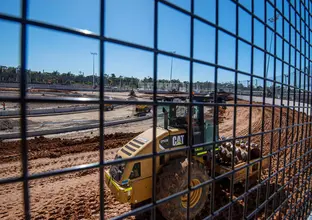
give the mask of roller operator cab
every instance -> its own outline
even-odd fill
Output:
[[[109,171],[105,171],[105,182],[120,203],[129,203],[135,207],[151,199],[152,195],[152,170],[153,162],[151,157],[147,159],[131,161],[111,166]],[[194,105],[192,108],[192,144],[202,144],[198,147],[192,149],[191,176],[191,186],[195,186],[201,183],[209,180],[209,175],[211,164],[211,156],[213,145],[209,143],[213,142],[214,127],[212,117],[203,110],[203,105]],[[162,111],[162,116],[158,117],[156,131],[156,152],[163,152],[184,147],[188,145],[188,107],[183,105],[172,104],[158,107],[158,113]],[[158,200],[187,189],[187,181],[188,177],[187,173],[188,163],[186,150],[182,150],[174,153],[160,155],[156,157],[156,199]],[[117,152],[116,159],[123,159],[153,153],[153,128],[150,128],[130,141]],[[157,206],[158,209],[166,219],[181,219],[185,218],[187,207],[187,194],[164,204]],[[194,217],[202,211],[208,197],[209,191],[209,186],[205,186],[191,192],[190,195],[190,218]],[[215,139],[218,140],[218,127],[216,127],[216,135]],[[217,166],[216,169],[223,171],[222,166]],[[218,152],[218,146],[214,147]],[[203,143],[209,144],[205,145]]]

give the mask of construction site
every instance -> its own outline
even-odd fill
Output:
[[[312,14],[312,1],[289,1],[253,0],[247,1],[227,0],[203,1],[147,0],[127,1],[108,0],[88,1],[47,1],[21,0],[17,1],[0,1],[0,30],[4,30],[0,39],[0,219],[51,220],[61,219],[82,220],[92,219],[187,220],[295,219],[308,220],[312,219],[312,100],[311,20]]]
[[[249,133],[258,134],[251,137],[249,141],[260,146],[263,142],[262,157],[272,153],[270,171],[268,166],[261,170],[260,179],[256,178],[256,182],[261,182],[281,169],[285,168],[257,190],[251,193],[245,198],[236,202],[232,219],[241,219],[243,210],[247,209],[247,213],[256,210],[257,193],[259,193],[261,203],[266,199],[265,192],[269,189],[269,197],[275,193],[280,186],[290,181],[291,183],[278,192],[267,206],[271,215],[274,211],[273,205],[286,201],[281,209],[273,215],[283,217],[293,204],[291,197],[308,198],[312,194],[295,194],[287,199],[288,195],[294,192],[299,183],[309,186],[311,180],[305,180],[303,175],[296,175],[298,171],[306,168],[310,163],[311,153],[301,157],[310,150],[310,128],[311,117],[304,113],[300,113],[289,108],[273,108],[269,103],[264,107],[243,107],[250,102],[238,99],[236,110],[236,137],[246,137]],[[27,121],[29,134],[41,131],[42,135],[35,134],[27,139],[29,166],[29,174],[35,174],[67,168],[80,165],[95,163],[99,162],[99,109],[90,109],[70,112],[40,113],[28,116]],[[100,210],[99,197],[99,169],[89,169],[84,171],[29,181],[31,213],[34,219],[98,219]],[[104,128],[104,161],[114,160],[118,150],[134,138],[153,126],[153,121],[150,111],[143,116],[135,116],[135,105],[122,105],[104,112],[104,122],[119,122]],[[7,116],[1,116],[0,123],[1,127],[0,158],[0,178],[18,177],[22,174],[21,157],[21,143],[18,137],[14,137],[19,131],[19,117],[12,115]],[[22,183],[0,185],[0,219],[22,219],[24,214],[23,208]],[[226,101],[227,107],[218,110],[219,136],[225,138],[233,138],[234,113],[233,100]],[[112,218],[131,211],[130,204],[119,202],[108,187],[105,187],[104,197],[105,218]],[[216,211],[230,200],[230,184],[224,180],[219,180],[215,185],[214,206]],[[74,105],[36,103],[29,105],[29,110],[58,108],[56,109],[79,107]],[[110,93],[112,99],[123,100],[133,99],[128,93]],[[244,192],[244,185],[239,183],[234,185],[233,198],[241,196]],[[201,214],[196,216],[196,220],[210,214],[210,205],[206,204]],[[6,111],[15,110],[19,107],[13,103],[6,103]],[[206,119],[213,116],[211,107],[207,107],[204,113]],[[216,219],[222,219],[227,218],[229,210],[225,210]],[[149,100],[148,95],[140,94],[135,99]],[[256,216],[260,219],[264,219],[264,208]],[[57,130],[59,133],[45,135],[44,131]],[[276,155],[277,146],[288,146]],[[61,129],[71,128],[75,131],[60,133]],[[142,219],[142,215],[129,217],[131,219]],[[248,142],[248,137],[236,140],[242,142]],[[249,130],[249,119],[251,109],[251,130]],[[88,129],[88,125],[94,125],[98,128]],[[297,203],[296,208],[303,207],[303,203]],[[28,95],[39,95],[38,90]],[[272,131],[272,132],[261,134],[262,131]],[[80,130],[76,130],[81,126],[86,126]],[[158,212],[158,218],[164,218]],[[262,128],[262,119],[264,115],[264,123]],[[294,128],[295,124],[303,124]],[[249,199],[247,203],[243,203],[245,199]],[[284,166],[293,162],[289,167]],[[46,91],[40,91],[41,95]],[[130,122],[134,119],[139,121]],[[108,171],[109,167],[104,168]],[[260,103],[252,103],[256,105]]]

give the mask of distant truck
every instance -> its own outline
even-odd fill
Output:
[[[151,111],[152,107],[153,106],[147,105],[136,105],[135,111],[137,112],[135,113],[143,113],[141,112],[145,113],[149,113]]]
[[[109,103],[105,103],[107,104],[104,104],[104,111],[109,111],[114,109],[114,105]],[[104,96],[104,100],[112,100],[112,97],[106,96]]]
[[[114,105],[112,104],[104,104],[104,111],[109,111],[114,109]]]
[[[219,90],[217,93],[217,103],[226,103],[224,102],[229,101],[233,100],[234,99],[230,96],[231,94],[222,90]],[[213,92],[211,93],[209,93],[207,97],[210,97],[212,100],[213,102],[215,93]]]

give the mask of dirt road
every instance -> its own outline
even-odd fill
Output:
[[[73,173],[67,175],[59,176],[37,180],[30,182],[30,190],[31,212],[33,218],[36,219],[99,219],[99,173],[98,169],[84,171]],[[77,153],[74,157],[66,155],[55,159],[48,160],[44,158],[32,160],[30,163],[31,173],[43,172],[48,170],[57,169],[88,163],[93,163],[98,161],[99,155],[95,152],[88,152],[84,153]],[[0,195],[1,205],[0,207],[1,219],[23,219],[23,211],[22,206],[23,202],[21,193],[22,191],[22,184],[18,184],[1,186]],[[107,189],[105,189],[105,208],[107,217],[111,217],[122,213],[130,209],[129,205],[125,204],[121,204],[116,201]],[[14,168],[20,165],[18,162],[11,162],[5,167],[0,168],[5,169],[12,174],[18,174]],[[105,157],[108,161],[114,158],[117,149],[105,151]]]
[[[30,183],[31,214],[34,219],[60,218],[65,219],[98,219],[99,213],[99,175],[98,170],[91,170],[34,181]],[[86,138],[82,135],[76,134],[74,139],[66,139],[56,138],[52,139],[42,138],[33,139],[28,142],[29,150],[29,173],[36,173],[89,163],[98,162],[99,158],[98,147],[99,137],[92,137]],[[18,219],[23,217],[22,196],[22,184],[0,186],[0,219]],[[19,141],[0,142],[0,178],[16,176],[21,174],[21,169],[19,153]],[[269,153],[272,145],[272,152],[277,151],[279,141],[282,147],[302,138],[301,134],[306,134],[307,126],[284,130],[280,132],[274,132],[273,137],[269,134],[263,136],[263,155]],[[277,166],[283,167],[284,162],[288,163],[301,155],[309,149],[308,142],[286,149],[279,154],[280,158],[273,156],[271,174],[277,170]],[[105,160],[113,159],[117,148],[121,146],[137,133],[127,134],[105,134]],[[110,218],[126,212],[130,210],[129,205],[117,202],[111,195],[109,190],[105,189],[105,217]],[[236,135],[239,136],[248,134],[249,128],[249,108],[237,107],[237,120]],[[230,106],[223,114],[223,121],[220,125],[220,135],[231,137],[233,133],[233,110]],[[285,175],[278,175],[278,184],[287,181],[297,173],[299,167],[303,168],[308,158],[300,160],[289,168],[285,169]],[[252,108],[252,133],[262,132],[262,108]],[[226,186],[218,185],[219,189],[216,198],[215,208],[217,209],[228,202],[228,193]],[[273,128],[280,128],[280,119],[284,129],[287,125],[287,110],[283,108],[281,120],[280,116],[280,110],[276,108],[274,114]],[[265,108],[264,130],[272,130],[272,107]],[[288,123],[301,123],[307,121],[295,112],[290,111],[288,117]],[[242,215],[243,205],[239,203],[234,206],[236,214],[233,219],[240,219]],[[256,197],[254,193],[249,198],[248,212],[256,208],[254,202]],[[142,132],[135,128],[143,129],[142,125],[134,128],[121,126],[120,131],[125,131]],[[284,194],[292,190],[298,184],[298,180],[283,190]],[[275,179],[272,179],[269,189],[272,193],[276,188]],[[237,187],[235,192],[236,196],[244,192],[244,188]],[[252,138],[252,142],[261,143],[261,135]],[[265,198],[265,187],[261,192],[262,202]],[[262,178],[267,177],[269,170],[265,170]],[[219,219],[227,215],[227,212],[223,212]],[[312,135],[309,128],[308,136]],[[209,215],[208,208],[205,213]],[[144,126],[150,127],[151,123]]]
[[[74,114],[66,114],[60,115],[44,116],[28,117],[27,120],[28,130],[29,132],[33,131],[37,131],[53,129],[67,128],[71,127],[87,125],[92,124],[99,124],[99,111],[89,111],[87,112],[78,112]],[[116,108],[112,111],[105,111],[104,118],[105,122],[134,118],[134,106],[120,106]],[[19,132],[20,126],[18,118],[14,119],[0,119],[0,125],[9,123],[12,126],[3,127],[2,130],[0,126],[0,134],[3,134],[15,132]]]

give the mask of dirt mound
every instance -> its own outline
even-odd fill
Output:
[[[36,93],[47,92],[60,93],[64,93],[68,94],[72,93],[77,94],[77,92],[74,92],[70,90],[66,90],[50,89],[28,89],[27,92],[32,93]]]
[[[128,96],[133,97],[137,97],[137,96],[134,90],[133,89],[129,92]]]
[[[42,137],[37,137],[28,141],[27,142],[29,148],[28,157],[29,159],[46,158],[54,158],[59,157],[63,155],[70,154],[86,152],[99,150],[99,137],[90,138],[86,137],[82,139],[73,140],[56,138],[51,139]],[[0,163],[5,163],[14,161],[19,160],[21,141],[5,142],[1,141],[0,144]],[[134,137],[138,135],[138,133],[116,133],[112,134],[108,134],[104,136],[104,149],[111,149],[120,147],[125,144]]]
[[[285,170],[277,175],[277,184],[282,185],[294,178],[291,182],[282,192],[287,193],[292,193],[294,189],[298,188],[300,179],[303,179],[303,175],[295,176],[298,174],[298,170],[301,170],[308,165],[310,155],[300,159],[301,156],[309,150],[309,140],[303,141],[304,138],[311,136],[311,132],[310,125],[304,123],[311,122],[311,118],[304,113],[300,113],[291,109],[283,108],[274,108],[268,104],[264,109],[264,120],[262,120],[263,111],[263,107],[252,107],[251,114],[251,133],[256,134],[265,131],[268,133],[261,135],[261,134],[251,137],[250,141],[259,145],[260,147],[262,142],[263,144],[262,155],[264,156],[270,153],[275,153],[280,149],[285,149],[278,154],[274,155],[271,159],[271,170],[268,168],[264,169],[261,178],[263,180],[271,176],[286,165],[287,166]],[[236,130],[236,136],[244,136],[249,134],[249,117],[250,111],[249,107],[237,107]],[[233,127],[234,111],[233,107],[229,107],[224,114],[224,121],[220,125],[220,135],[232,137],[233,133]],[[254,210],[256,207],[249,202],[253,200],[253,194],[250,194],[248,202],[250,203],[247,209]],[[269,185],[274,185],[276,191],[279,187],[275,185],[276,177],[270,179]],[[292,199],[289,199],[285,206],[290,205]],[[237,213],[241,209],[235,209]],[[288,165],[292,162],[294,162],[291,166]],[[294,193],[294,198],[295,200],[296,193]],[[269,130],[273,130],[273,132],[268,132]],[[248,141],[248,139],[243,139],[244,141]],[[269,212],[269,216],[272,210],[272,208]],[[309,170],[308,177],[311,173]],[[308,188],[307,184],[305,184],[307,189]],[[264,218],[264,215],[259,218]]]
[[[138,101],[138,98],[131,96],[132,97],[128,97],[127,100],[132,101]]]
[[[0,120],[0,130],[8,130],[13,129],[14,126],[11,120],[3,119],[5,120]]]
[[[19,89],[20,88],[0,88],[0,91],[17,91],[18,93]]]

